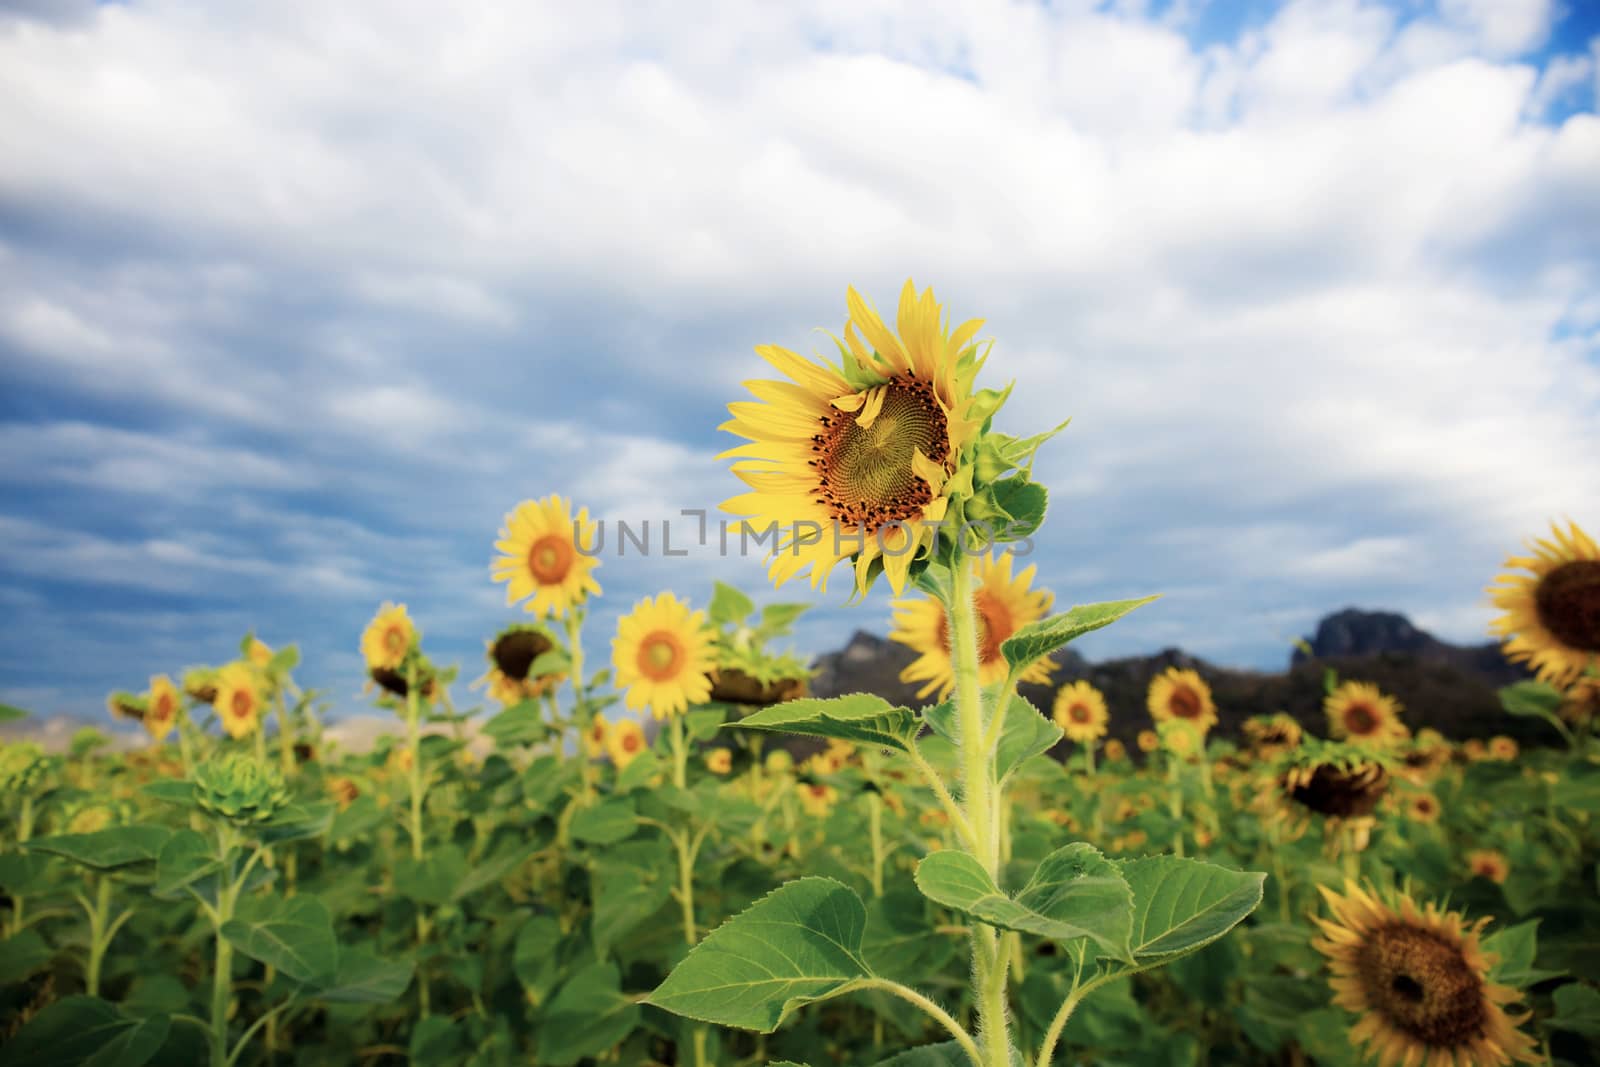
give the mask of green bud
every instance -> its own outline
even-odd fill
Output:
[[[11,795],[31,795],[39,789],[49,769],[49,761],[42,748],[35,742],[19,742],[0,746],[0,794]]]
[[[241,825],[263,822],[288,805],[289,791],[281,775],[275,768],[262,765],[250,756],[234,753],[217,760],[213,760],[197,768],[194,777],[196,801],[202,809]]]

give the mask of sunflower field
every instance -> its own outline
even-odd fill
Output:
[[[1574,523],[1512,558],[1491,589],[1504,653],[1535,676],[1500,692],[1505,714],[1547,723],[1549,747],[1410,729],[1400,702],[1364,679],[1327,675],[1324,722],[1257,716],[1235,738],[1218,737],[1216,700],[1200,673],[1172,668],[1152,680],[1143,707],[1112,706],[1087,680],[1070,681],[1037,707],[1017,687],[1049,683],[1064,646],[1158,600],[1146,594],[1058,611],[1047,578],[1020,561],[1047,514],[1035,458],[1061,427],[1019,437],[995,429],[1010,390],[979,387],[991,346],[907,282],[892,327],[853,289],[836,360],[809,359],[773,344],[756,349],[782,378],[750,381],[723,428],[745,441],[724,454],[746,489],[723,504],[744,531],[767,531],[771,582],[841,580],[857,599],[881,583],[892,592],[892,637],[916,654],[902,675],[929,704],[910,709],[869,693],[813,697],[806,661],[786,647],[806,602],[762,602],[730,585],[664,591],[636,602],[609,634],[584,631],[600,586],[597,518],[552,494],[508,513],[488,575],[527,616],[490,637],[480,678],[429,658],[425,621],[384,603],[359,635],[372,701],[395,725],[370,751],[343,751],[324,733],[319,695],[298,683],[299,652],[244,635],[237,660],[109,696],[111,714],[143,724],[149,747],[111,755],[91,732],[63,755],[22,740],[0,746],[0,1065],[190,1065],[850,1065],[1036,1067],[1065,1064],[1471,1065],[1600,1061],[1600,546]],[[1142,725],[1132,749],[1107,734],[1113,720]]]

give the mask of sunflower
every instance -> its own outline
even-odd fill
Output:
[[[809,815],[820,818],[829,814],[837,800],[839,793],[831,786],[819,783],[801,783],[797,791],[803,810]]]
[[[216,678],[216,694],[213,705],[227,733],[237,739],[246,737],[259,728],[263,702],[256,673],[249,665],[241,662],[227,665],[218,671]]]
[[[418,636],[403,604],[397,605],[385,602],[362,634],[361,649],[369,671],[396,671],[417,642]]]
[[[1161,747],[1174,757],[1187,760],[1194,756],[1202,750],[1204,743],[1203,733],[1189,721],[1181,719],[1172,719],[1160,724],[1157,731]]]
[[[160,742],[170,733],[176,722],[180,707],[180,695],[176,687],[168,676],[163,674],[151,677],[149,690],[145,695],[146,712],[143,723],[153,740]]]
[[[720,455],[735,458],[734,471],[753,490],[723,502],[722,509],[745,518],[739,529],[760,534],[777,529],[776,543],[769,553],[770,576],[778,586],[809,566],[812,586],[823,590],[834,565],[854,555],[856,588],[865,593],[874,562],[879,560],[896,596],[903,593],[914,557],[936,539],[936,523],[945,518],[964,449],[977,438],[982,420],[974,410],[973,383],[982,364],[972,340],[982,323],[972,319],[950,333],[930,288],[919,296],[909,279],[901,291],[896,336],[853,287],[848,292],[848,318],[838,366],[820,364],[775,345],[758,346],[757,353],[791,381],[755,380],[744,383],[757,400],[729,404],[732,419],[720,427],[750,441]]]
[[[107,707],[113,717],[129,719],[138,722],[142,722],[147,712],[146,697],[123,691],[116,691],[107,698]]]
[[[1104,755],[1107,760],[1113,762],[1125,760],[1128,754],[1125,744],[1120,739],[1112,738],[1106,741],[1104,747]]]
[[[1242,729],[1253,755],[1258,759],[1270,759],[1301,744],[1303,732],[1298,720],[1282,712],[1274,714],[1254,716],[1244,722]]]
[[[507,582],[507,604],[528,598],[524,609],[541,618],[562,617],[602,590],[591,573],[598,565],[597,524],[583,507],[573,519],[570,501],[555,494],[540,500],[523,501],[507,518],[494,547],[503,554],[492,562],[493,580]]]
[[[326,784],[329,795],[333,797],[337,804],[340,811],[346,810],[360,795],[360,789],[355,781],[347,777],[336,777],[328,780]]]
[[[1408,732],[1398,719],[1403,708],[1396,699],[1382,693],[1375,684],[1346,680],[1324,699],[1324,710],[1328,717],[1332,736],[1357,743],[1388,747],[1403,741],[1408,737]]]
[[[712,634],[707,630],[704,611],[691,612],[688,604],[667,593],[639,601],[631,613],[619,620],[617,634],[612,643],[616,685],[625,689],[625,706],[634,711],[649,706],[657,719],[685,712],[690,705],[707,702],[711,689],[708,674],[714,663]]]
[[[1058,692],[1053,703],[1052,718],[1069,740],[1081,744],[1091,743],[1105,734],[1109,716],[1104,696],[1090,683],[1081,679],[1062,687]]]
[[[1192,722],[1203,736],[1217,721],[1216,710],[1209,685],[1193,670],[1170,667],[1150,681],[1147,703],[1152,718],[1158,723],[1176,719]]]
[[[718,747],[711,750],[705,757],[705,766],[712,774],[725,775],[732,771],[732,753],[730,749]]]
[[[1001,650],[1002,643],[1024,626],[1045,616],[1053,602],[1053,593],[1029,589],[1037,568],[1032,564],[1013,577],[1013,557],[1009,552],[972,559],[980,684],[988,685],[1005,679],[1009,666]],[[902,682],[926,682],[917,694],[921,699],[937,692],[941,701],[955,689],[948,622],[943,605],[932,597],[913,597],[893,601],[895,626],[889,637],[921,654],[899,674]],[[1057,664],[1046,658],[1033,663],[1020,677],[1021,682],[1047,685]]]
[[[1503,735],[1496,735],[1489,740],[1487,747],[1488,756],[1492,759],[1505,762],[1511,762],[1517,759],[1520,751],[1518,743],[1511,737]]]
[[[1439,820],[1441,809],[1439,802],[1432,793],[1415,793],[1407,799],[1405,809],[1407,816],[1413,821],[1424,824],[1434,824]]]
[[[1148,729],[1140,729],[1136,736],[1136,745],[1142,753],[1152,753],[1160,748],[1160,737],[1155,731]]]
[[[625,719],[607,729],[604,743],[606,751],[615,766],[619,771],[624,769],[646,750],[647,745],[643,730],[637,720]]]
[[[607,741],[609,729],[607,721],[602,713],[596,713],[582,735],[581,740],[584,755],[589,759],[596,759],[607,752]]]
[[[1533,544],[1534,556],[1508,558],[1505,565],[1510,570],[1528,570],[1532,574],[1500,574],[1489,589],[1494,605],[1506,612],[1490,624],[1491,631],[1502,639],[1504,653],[1511,661],[1528,663],[1540,679],[1563,689],[1582,676],[1600,653],[1600,546],[1573,522],[1566,533],[1552,523],[1553,541],[1539,540]]]
[[[508,706],[540,697],[560,684],[567,676],[553,672],[532,675],[532,668],[541,656],[555,649],[555,641],[540,627],[522,624],[515,624],[501,631],[486,647],[490,670],[472,684],[487,685],[488,696]]]
[[[1359,1016],[1350,1033],[1352,1044],[1365,1045],[1383,1067],[1406,1065],[1469,1067],[1538,1062],[1534,1041],[1515,1027],[1525,1018],[1509,1018],[1502,1006],[1520,999],[1517,990],[1490,982],[1487,974],[1498,957],[1482,950],[1479,937],[1487,919],[1467,924],[1460,913],[1441,910],[1434,902],[1420,908],[1408,894],[1392,895],[1390,900],[1347,880],[1343,895],[1320,886],[1332,917],[1315,919],[1323,935],[1311,944],[1329,960],[1335,1004]]]
[[[1509,864],[1504,854],[1498,850],[1488,849],[1469,850],[1465,856],[1468,869],[1473,876],[1481,877],[1496,884],[1503,884],[1509,875]]]
[[[256,669],[265,670],[271,664],[274,652],[271,647],[252,635],[247,641],[247,659]]]

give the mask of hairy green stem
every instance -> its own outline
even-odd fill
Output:
[[[854,989],[873,989],[887,992],[912,1004],[939,1023],[955,1040],[976,1067],[986,1067],[983,1054],[976,1042],[960,1024],[936,1003],[914,989],[888,979],[875,978],[862,980],[850,987]]]
[[[86,994],[98,997],[102,965],[108,945],[110,933],[114,933],[114,926],[108,931],[112,887],[110,879],[103,875],[95,875],[96,891],[94,904],[89,911],[90,933],[89,953],[85,976]]]
[[[868,791],[867,796],[869,819],[869,828],[872,860],[871,881],[874,897],[883,897],[884,846],[882,831],[882,797],[875,791]]]

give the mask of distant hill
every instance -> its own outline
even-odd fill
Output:
[[[1195,670],[1211,685],[1218,707],[1220,736],[1237,738],[1240,723],[1254,715],[1286,711],[1319,736],[1327,731],[1322,707],[1324,669],[1333,668],[1341,678],[1373,682],[1403,703],[1405,723],[1413,730],[1431,726],[1452,739],[1505,733],[1526,743],[1555,742],[1554,732],[1538,721],[1508,717],[1499,707],[1497,688],[1530,677],[1525,670],[1504,660],[1497,645],[1459,646],[1438,640],[1396,613],[1348,609],[1326,616],[1307,640],[1313,655],[1296,650],[1285,672],[1262,672],[1219,667],[1172,647],[1152,655],[1090,662],[1070,649],[1056,655],[1059,666],[1049,686],[1022,686],[1023,695],[1048,712],[1056,687],[1084,677],[1104,693],[1112,712],[1111,735],[1129,741],[1150,722],[1144,704],[1150,679],[1171,665]],[[858,630],[843,649],[816,657],[812,691],[820,697],[862,691],[875,693],[894,703],[914,707],[931,702],[916,698],[916,687],[899,681],[899,673],[915,656],[906,647]]]

